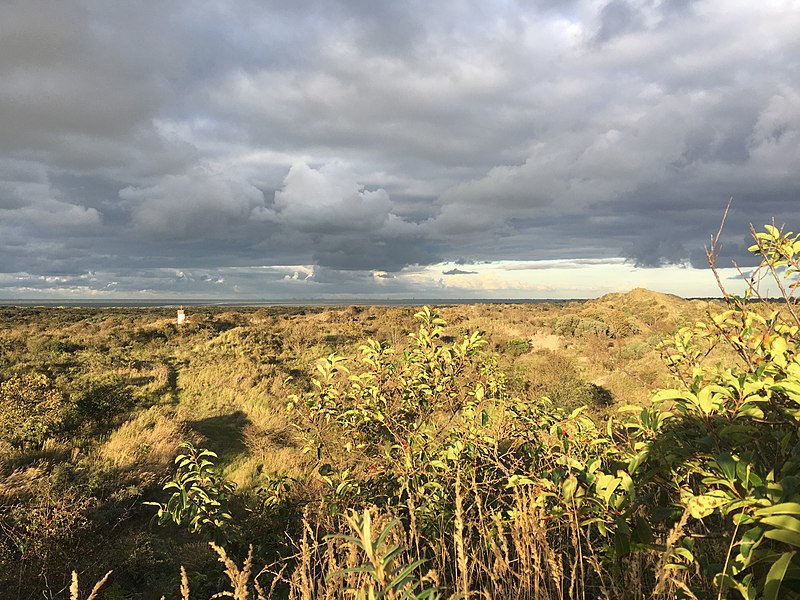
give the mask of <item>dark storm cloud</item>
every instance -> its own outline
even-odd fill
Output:
[[[128,142],[132,136],[145,135],[168,91],[167,81],[172,54],[162,15],[135,10],[132,5],[123,5],[114,10],[100,3],[24,1],[13,0],[0,6],[0,109],[4,117],[0,121],[0,146],[6,154],[42,154],[55,163],[77,161],[84,152],[91,163],[109,163],[113,157],[102,157],[99,148],[112,148],[111,142]],[[124,146],[111,153],[115,155],[124,151]]]
[[[649,0],[502,2],[255,1],[110,3],[99,0],[11,0],[0,5],[0,273],[0,293],[169,293],[307,296],[322,293],[402,293],[405,275],[424,265],[516,260],[542,268],[621,259],[644,268],[668,264],[704,267],[703,245],[717,227],[728,198],[734,196],[719,261],[747,264],[747,227],[774,218],[796,229],[800,220],[800,86],[800,7],[787,0],[762,3]]]

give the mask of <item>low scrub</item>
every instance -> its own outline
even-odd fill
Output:
[[[98,446],[98,453],[121,474],[143,468],[162,473],[187,439],[174,476],[148,499],[131,492],[141,516],[152,516],[172,529],[155,529],[145,548],[161,534],[167,548],[192,548],[195,560],[166,593],[205,598],[216,592],[238,598],[519,598],[523,599],[794,598],[800,595],[800,316],[793,295],[800,273],[800,237],[771,226],[755,234],[752,249],[762,260],[743,299],[726,293],[727,307],[674,333],[658,346],[672,380],[642,405],[613,406],[620,386],[615,378],[595,379],[610,389],[585,382],[583,370],[611,361],[649,361],[650,350],[633,337],[671,316],[666,304],[626,319],[619,304],[627,298],[612,296],[589,308],[570,304],[559,317],[541,316],[560,335],[571,336],[570,347],[595,347],[598,360],[581,361],[579,355],[529,351],[524,331],[507,331],[501,348],[514,355],[515,363],[543,367],[524,383],[507,375],[488,338],[456,320],[457,336],[437,311],[426,308],[416,313],[416,327],[409,336],[379,335],[354,349],[349,328],[367,313],[357,310],[324,315],[332,331],[324,337],[316,326],[267,331],[267,317],[260,317],[261,335],[251,336],[245,318],[227,315],[217,342],[196,347],[230,355],[238,364],[276,369],[283,356],[336,348],[309,375],[282,361],[279,371],[295,378],[282,388],[288,413],[274,419],[265,413],[280,401],[260,402],[258,390],[275,390],[253,374],[225,373],[185,352],[193,367],[170,372],[169,387],[178,406],[142,407]],[[58,500],[20,503],[0,514],[0,523],[17,537],[1,549],[5,566],[33,554],[44,558],[16,576],[43,579],[55,561],[65,562],[70,543],[85,549],[96,499],[80,497],[71,481],[85,465],[76,454]],[[82,414],[100,429],[113,426],[114,401],[129,402],[122,389],[101,387],[96,395],[80,396]],[[21,375],[4,381],[5,408],[49,395],[54,386],[37,376]],[[7,426],[4,440],[18,453],[43,452],[48,438],[61,435],[63,420],[41,417],[46,425],[27,428],[37,434],[16,440]],[[305,459],[281,466],[259,436],[269,436],[280,451],[302,451]],[[766,275],[785,293],[782,306],[760,299],[759,284]],[[208,567],[210,542],[229,582],[223,585]],[[249,484],[234,486],[231,464],[247,465]],[[232,386],[213,402],[204,391],[216,382]],[[174,330],[166,341],[177,346],[193,332]],[[102,589],[119,596],[113,573]],[[120,368],[133,369],[130,355],[120,354]],[[647,292],[638,291],[637,303],[655,303]],[[585,402],[614,416],[597,418]],[[19,409],[16,415],[40,418],[35,410]],[[104,564],[90,573],[97,581],[107,569]],[[238,458],[258,453],[263,462]],[[142,507],[142,499],[166,501]]]
[[[660,347],[675,379],[675,387],[658,391],[649,407],[624,406],[621,417],[600,425],[577,409],[568,414],[546,401],[521,402],[508,394],[504,378],[477,333],[447,344],[442,337],[444,321],[426,308],[418,314],[420,328],[411,335],[412,346],[400,355],[374,340],[364,344],[355,362],[333,355],[319,363],[311,391],[293,397],[290,406],[307,438],[306,450],[319,456],[318,473],[325,485],[315,522],[325,530],[336,532],[345,516],[369,509],[397,518],[410,559],[405,574],[411,579],[402,590],[385,583],[379,594],[412,597],[443,595],[530,598],[708,598],[736,594],[743,598],[785,598],[800,593],[800,372],[799,319],[790,297],[785,309],[765,316],[745,298],[729,297],[729,309],[680,332]],[[751,249],[763,258],[762,270],[794,283],[800,270],[800,239],[769,226]],[[729,364],[708,365],[704,360],[720,344],[728,345],[738,358]],[[365,598],[375,595],[375,581],[359,585]],[[364,573],[375,567],[366,563],[349,573]],[[324,553],[317,556],[318,568],[324,569]],[[356,549],[364,542],[348,537]]]

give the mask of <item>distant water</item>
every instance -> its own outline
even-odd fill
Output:
[[[173,299],[41,299],[0,299],[0,306],[40,307],[126,308],[176,308],[181,305],[186,306],[199,306],[264,307],[287,306],[293,307],[312,306],[421,306],[425,305],[434,306],[488,304],[524,304],[554,302],[567,302],[571,300],[525,299],[364,299],[353,298],[351,299],[310,299],[268,300],[214,299],[177,300]]]

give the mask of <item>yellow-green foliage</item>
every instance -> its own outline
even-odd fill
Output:
[[[54,389],[46,376],[41,374],[15,376],[0,383],[0,438],[13,446],[20,448],[27,446],[39,446],[50,436],[57,432],[62,425],[66,415],[66,410],[61,393]]]
[[[194,596],[209,597],[217,591],[213,552],[177,529],[147,528],[153,512],[143,501],[167,502],[161,486],[170,477],[180,442],[189,440],[216,453],[221,476],[238,485],[229,510],[242,535],[227,548],[231,556],[243,557],[252,540],[255,558],[266,564],[298,551],[298,562],[279,563],[283,578],[265,577],[279,592],[302,597],[322,572],[358,566],[358,549],[337,540],[332,560],[325,532],[349,533],[349,525],[331,509],[356,503],[358,486],[385,512],[373,514],[381,527],[396,517],[396,543],[404,548],[403,566],[417,561],[431,531],[460,532],[463,544],[445,543],[414,574],[445,590],[466,578],[472,590],[488,577],[494,597],[547,597],[555,597],[578,576],[570,562],[584,533],[560,519],[552,530],[536,525],[547,515],[523,478],[494,499],[509,512],[498,521],[482,492],[508,476],[501,469],[519,465],[517,476],[536,471],[525,446],[573,444],[564,457],[534,454],[557,482],[569,475],[559,461],[573,460],[583,443],[604,431],[585,417],[614,411],[604,403],[627,404],[647,397],[649,389],[667,376],[652,347],[658,335],[636,315],[641,302],[659,304],[659,326],[676,332],[678,322],[693,322],[703,310],[674,297],[638,292],[634,301],[622,296],[581,303],[439,306],[443,321],[427,356],[419,350],[419,322],[412,307],[248,308],[189,308],[187,322],[177,327],[172,310],[0,308],[0,380],[9,382],[46,374],[48,383],[36,388],[64,409],[36,442],[0,443],[0,524],[20,540],[30,540],[40,526],[27,519],[37,505],[32,498],[46,481],[49,506],[81,506],[71,522],[59,517],[46,538],[48,563],[27,561],[24,573],[0,568],[0,586],[25,599],[68,588],[73,567],[89,582],[114,569],[104,589],[110,597],[156,596],[168,590],[181,562],[186,565]],[[326,445],[307,447],[299,416],[284,411],[289,395],[312,392],[314,375],[308,365],[332,353],[357,366],[352,375],[365,375],[370,354],[358,349],[369,338],[381,342],[386,361],[403,364],[405,351],[416,356],[407,370],[395,370],[383,382],[387,415],[404,401],[434,399],[424,427],[414,432],[398,429],[388,464],[382,453],[346,452],[347,439],[330,423],[321,423],[317,432]],[[464,409],[471,409],[477,444],[463,454],[461,525],[456,529],[455,474],[435,465],[404,484],[403,433],[413,433],[412,448],[427,436],[426,448],[451,468],[442,443],[469,430]],[[567,337],[555,335],[550,327],[564,313],[607,324],[609,328]],[[328,597],[346,597],[357,576],[331,579]],[[24,548],[13,542],[2,547],[4,564],[23,564]],[[456,347],[475,334],[482,342],[459,362]],[[570,419],[562,410],[588,402],[591,409]],[[533,431],[519,419],[535,417],[552,425]],[[482,560],[468,575],[460,563],[466,555]],[[484,435],[498,439],[498,458],[492,456]],[[540,577],[523,581],[533,564],[540,564]],[[600,561],[599,547],[579,549]],[[628,315],[634,327],[613,326]],[[73,544],[71,560],[57,558]],[[447,349],[453,361],[442,367],[443,353]],[[483,385],[483,400],[476,402],[477,384]],[[622,351],[635,343],[650,350]],[[502,406],[520,407],[515,417]],[[347,375],[340,371],[341,385],[349,385]],[[437,513],[444,521],[438,526],[431,519]],[[546,395],[559,407],[540,401]],[[341,497],[329,502],[340,485]],[[361,380],[364,390],[376,384]]]

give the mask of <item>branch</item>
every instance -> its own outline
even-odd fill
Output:
[[[723,285],[716,266],[716,262],[718,255],[719,242],[732,202],[733,198],[731,197],[728,202],[725,210],[718,230],[716,234],[711,236],[710,245],[704,245],[704,247],[709,265],[716,280],[718,287],[725,298],[726,302],[730,302],[730,295]]]
[[[759,239],[754,227],[750,224],[750,229],[751,235],[755,241],[759,249],[759,253],[763,258],[762,266],[765,263],[780,291],[782,297],[795,323],[800,327],[800,317],[796,312],[793,305],[792,298],[793,294],[787,293],[785,286],[782,283],[780,275],[777,272],[773,260],[765,249],[761,239]],[[783,240],[783,225],[779,231],[780,239]]]

